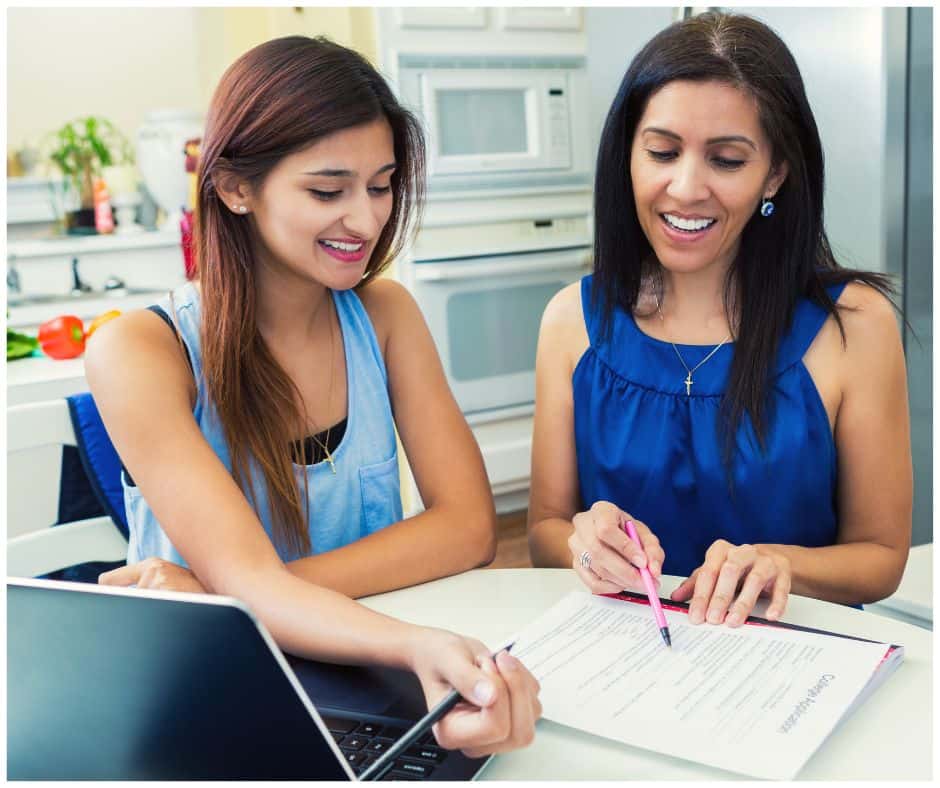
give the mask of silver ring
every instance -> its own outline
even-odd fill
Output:
[[[585,569],[590,569],[591,563],[591,556],[588,550],[584,550],[580,555],[579,560],[581,567]]]

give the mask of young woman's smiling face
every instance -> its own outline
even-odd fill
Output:
[[[321,139],[309,147],[284,157],[268,174],[258,192],[250,196],[248,203],[256,229],[259,261],[280,274],[314,280],[334,290],[350,289],[361,280],[379,237],[389,219],[394,204],[390,180],[395,167],[392,129],[386,119],[382,119],[339,131]]]
[[[717,82],[673,81],[652,95],[638,124],[631,149],[630,171],[638,220],[661,265],[676,273],[699,271],[714,265],[726,269],[735,257],[744,225],[753,217],[762,198],[774,194],[786,176],[785,163],[773,172],[770,146],[760,126],[756,100],[736,88]]]

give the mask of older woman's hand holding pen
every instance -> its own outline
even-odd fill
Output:
[[[665,556],[658,539],[646,525],[610,502],[598,501],[587,511],[576,514],[573,519],[574,530],[568,540],[574,570],[589,589],[595,594],[616,593],[626,589],[645,594],[646,589],[639,571],[639,567],[647,567],[654,581],[658,585]],[[622,528],[622,523],[632,519],[640,544],[636,544]]]

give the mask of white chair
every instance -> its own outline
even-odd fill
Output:
[[[127,542],[108,516],[104,516],[53,526],[57,518],[62,445],[77,445],[66,399],[8,407],[7,415],[7,575],[32,577],[89,561],[118,561],[127,557]]]

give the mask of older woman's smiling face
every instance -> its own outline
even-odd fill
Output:
[[[725,270],[735,257],[744,225],[753,217],[762,198],[774,194],[786,176],[786,164],[773,170],[770,145],[760,126],[756,100],[738,89],[719,82],[672,81],[652,95],[638,124],[632,144],[630,170],[638,220],[659,261],[671,272],[695,272],[716,265]]]

